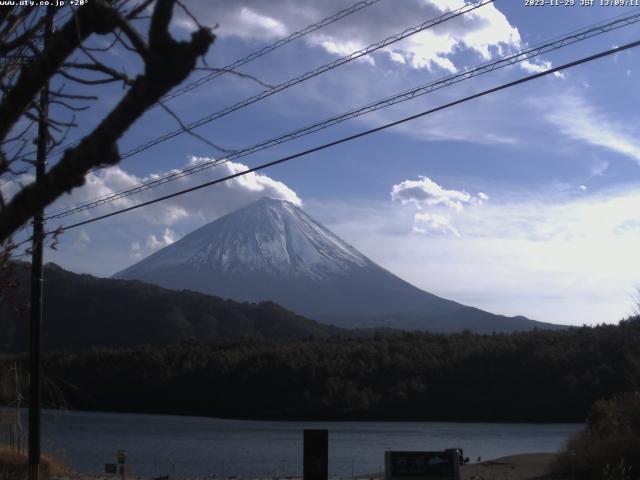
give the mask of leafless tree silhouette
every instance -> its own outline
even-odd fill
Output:
[[[193,17],[180,0],[92,0],[78,6],[66,6],[62,15],[60,8],[20,6],[0,8],[0,185],[26,172],[34,161],[32,142],[40,113],[38,98],[43,88],[51,81],[50,105],[55,106],[56,115],[47,116],[47,150],[61,151],[59,159],[46,170],[41,182],[22,185],[6,199],[0,191],[0,243],[7,245],[14,233],[39,211],[67,192],[82,185],[88,172],[98,167],[116,164],[120,159],[116,142],[148,108],[157,103],[174,87],[183,82],[191,72],[198,68],[198,62],[207,52],[215,38],[212,29],[197,24],[188,41],[177,40],[169,33],[176,6]],[[78,124],[76,117],[92,106],[106,84],[121,83],[123,90],[121,98],[97,123],[95,127],[78,140],[64,146],[68,135]],[[108,54],[117,48],[131,53],[141,63],[135,75],[131,75],[123,68],[121,56]],[[54,19],[56,27],[46,42],[42,41],[44,28],[48,15]],[[99,45],[95,38],[100,38],[104,41]]]

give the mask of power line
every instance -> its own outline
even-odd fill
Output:
[[[279,48],[297,39],[335,22],[362,9],[371,6],[381,0],[367,0],[356,3],[352,6],[305,28],[273,43],[242,58],[220,69],[220,71],[214,72],[180,88],[164,96],[161,101],[167,101],[177,97],[194,89],[226,73],[254,60]]]
[[[73,13],[72,7],[68,7],[69,11],[66,12],[59,16],[54,16],[53,21],[53,30],[57,26],[67,17]],[[9,175],[5,177],[0,176],[0,187],[14,180],[19,177],[23,173],[15,173],[9,172]],[[12,162],[21,160],[38,153],[35,151],[31,151],[31,152],[23,154],[11,160]],[[55,151],[47,152],[47,156],[51,156],[57,152]],[[20,51],[26,51],[30,47],[24,46]],[[0,175],[5,175],[6,171]],[[29,167],[25,172],[29,171]],[[73,142],[74,144],[80,142]]]
[[[97,217],[66,226],[61,227],[58,231],[64,231],[82,226],[153,204],[220,183],[280,164],[344,143],[417,119],[490,94],[503,90],[570,68],[583,64],[639,46],[640,40],[617,47],[552,68],[498,86],[428,110],[352,135],[266,163],[257,166],[243,171],[196,186],[188,188],[183,190]]]
[[[306,150],[227,176],[145,202],[97,217],[73,224],[60,227],[54,233],[58,233],[92,223],[153,204],[236,178],[305,156],[334,146],[390,128],[469,101],[478,98],[570,68],[583,64],[639,46],[640,40],[617,47],[608,50],[534,74],[521,78],[455,101],[389,123]],[[15,248],[31,241],[31,237],[15,245]],[[53,234],[54,232],[48,232],[47,236]]]
[[[457,9],[453,10],[433,19],[428,20],[416,26],[408,28],[398,33],[350,54],[270,88],[216,112],[210,114],[185,126],[165,134],[130,150],[121,155],[121,159],[128,158],[176,136],[199,127],[282,91],[340,66],[367,55],[410,36],[465,14],[483,6],[494,2],[496,0],[478,0],[474,3],[471,3]]]
[[[363,0],[357,3],[315,23],[310,25],[299,31],[293,33],[288,36],[249,54],[211,73],[185,85],[178,89],[165,95],[161,100],[150,107],[149,110],[155,108],[163,102],[171,100],[197,88],[220,76],[233,71],[241,66],[246,64],[296,40],[313,32],[338,21],[361,10],[377,3],[382,0]],[[83,139],[80,138],[66,144],[52,151],[50,155],[57,155],[74,146],[78,145]],[[29,155],[31,154],[26,154],[23,158]]]
[[[46,220],[58,219],[126,197],[202,171],[230,161],[301,137],[368,113],[419,97],[437,90],[529,59],[576,43],[640,21],[640,12],[620,18],[618,17],[608,23],[584,28],[564,37],[556,37],[556,39],[478,66],[387,98],[321,121],[285,134],[233,152],[222,159],[203,162],[118,192],[108,194],[72,208],[49,215]]]
[[[476,0],[475,3],[466,4],[462,7],[451,11],[433,19],[427,20],[418,25],[406,29],[398,33],[313,70],[305,73],[253,96],[211,114],[176,130],[169,132],[146,143],[124,153],[120,156],[121,160],[128,158],[156,145],[188,131],[206,124],[293,86],[322,74],[354,60],[362,57],[410,36],[430,28],[494,2],[496,0]],[[93,168],[91,173],[99,168]]]
[[[433,19],[428,20],[416,26],[408,28],[398,33],[350,54],[287,81],[211,114],[176,130],[169,132],[146,143],[130,150],[120,156],[121,161],[156,145],[195,128],[199,127],[286,89],[307,80],[385,47],[410,36],[491,3],[496,0],[477,0],[476,3],[465,4],[463,7],[453,10]],[[93,168],[90,172],[98,170],[100,168]]]

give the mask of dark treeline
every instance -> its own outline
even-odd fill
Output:
[[[468,333],[445,335],[423,333],[377,334],[370,338],[340,338],[281,341],[253,340],[222,344],[185,342],[168,346],[148,346],[125,349],[94,349],[83,352],[48,353],[44,362],[49,383],[59,388],[71,408],[231,417],[301,419],[404,419],[490,421],[584,421],[593,401],[640,388],[640,318],[621,322],[619,326],[584,327],[563,331],[537,331],[504,335],[476,335]]]
[[[170,290],[142,282],[107,279],[73,273],[49,263],[44,272],[45,287],[43,298],[43,348],[54,350],[64,349],[81,350],[91,346],[102,347],[131,347],[143,344],[164,344],[187,340],[212,341],[227,341],[250,337],[288,339],[298,339],[310,336],[325,337],[343,332],[341,329],[304,318],[271,302],[256,303],[242,303],[189,291]],[[28,321],[29,263],[15,263],[6,271],[0,268],[0,351],[23,352],[28,349]],[[3,276],[14,282],[16,287],[2,289]]]

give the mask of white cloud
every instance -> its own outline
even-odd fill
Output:
[[[253,172],[220,184],[113,217],[109,219],[84,226],[80,233],[70,229],[59,237],[58,251],[47,250],[48,261],[54,261],[77,271],[105,275],[109,275],[130,265],[132,261],[142,258],[156,250],[172,243],[187,233],[202,225],[265,196],[289,201],[297,205],[302,203],[297,194],[285,184],[263,174]],[[228,162],[194,175],[188,176],[161,186],[76,215],[48,222],[48,229],[53,229],[149,200],[212,180],[235,174],[247,170],[248,166],[238,163]],[[85,185],[60,199],[47,210],[47,214],[67,209],[80,203],[126,189],[170,172],[160,172],[142,177],[134,175],[117,166],[89,174]],[[212,159],[192,157],[186,165],[192,165]],[[3,191],[14,192],[17,186],[10,182],[3,186]],[[101,254],[80,256],[81,251],[90,251]]]
[[[505,47],[510,47],[519,46],[520,42],[520,35],[517,28],[511,25],[506,16],[497,9],[494,4],[488,4],[488,8],[482,7],[473,11],[471,14],[472,20],[464,21],[467,23],[475,24],[475,28],[472,27],[467,29],[462,37],[462,41],[469,47],[480,52],[486,60],[492,57],[491,52],[492,48],[496,50],[498,54],[502,54]],[[465,5],[464,0],[450,1],[452,8],[459,8]]]
[[[433,233],[446,234],[450,233],[457,237],[461,237],[459,231],[451,224],[451,220],[449,216],[442,214],[423,212],[417,212],[414,216],[414,220],[413,231],[420,234]]]
[[[226,16],[224,21],[220,22],[216,34],[223,36],[236,36],[248,40],[274,40],[286,36],[288,33],[286,26],[279,20],[268,14],[261,13],[250,7],[240,5],[239,2],[234,2],[231,14]]]
[[[214,218],[247,204],[264,196],[288,200],[297,205],[301,205],[301,201],[295,192],[281,182],[277,181],[266,175],[253,172],[202,190],[199,194],[193,193],[181,196],[141,209],[137,215],[144,217],[145,222],[160,226],[172,226],[182,222],[191,223],[195,217],[201,221]],[[72,194],[62,197],[49,211],[54,211],[66,209],[80,203],[128,189],[169,174],[181,172],[177,169],[166,172],[156,172],[143,177],[134,176],[118,166],[88,174],[86,183],[82,188],[74,190]],[[86,216],[106,213],[115,209],[124,208],[180,190],[199,185],[206,181],[225,177],[245,171],[248,167],[240,163],[226,162],[193,175],[183,177],[155,188],[147,190],[133,196],[121,198],[106,206],[102,206],[84,214]],[[189,167],[214,160],[206,157],[191,157],[185,167]]]
[[[349,55],[360,50],[366,46],[356,41],[336,42],[333,38],[322,35],[318,35],[315,41],[320,45],[328,52],[341,57]],[[365,55],[357,59],[357,61],[368,63],[370,65],[375,66],[375,61],[373,55]]]
[[[588,195],[569,192],[560,200],[547,192],[523,194],[511,200],[494,200],[483,205],[471,204],[455,214],[455,228],[460,236],[431,234],[426,236],[411,234],[415,214],[409,206],[391,203],[384,205],[327,205],[308,202],[310,212],[322,221],[326,219],[331,229],[372,259],[409,282],[432,293],[497,313],[526,316],[543,321],[576,324],[613,323],[630,314],[634,305],[631,296],[640,280],[640,258],[636,253],[640,240],[640,186],[628,189]],[[450,219],[439,218],[441,234],[451,223]],[[423,226],[434,227],[437,223],[430,214]]]
[[[268,100],[281,112],[297,116],[313,102],[313,111],[329,116],[344,112],[346,108],[357,107],[435,80],[499,55],[512,53],[525,47],[518,30],[501,11],[499,1],[478,8],[397,42],[290,90],[284,97],[277,95]],[[463,0],[433,1],[415,0],[391,1],[384,0],[304,36],[268,58],[267,65],[259,61],[247,67],[261,79],[275,84],[326,63],[328,54],[333,57],[344,56],[427,20],[437,18],[445,12],[469,5]],[[547,124],[540,118],[523,118],[521,111],[523,100],[528,95],[504,93],[472,102],[396,127],[396,132],[413,136],[423,141],[450,140],[510,146],[529,141],[532,128]],[[246,8],[258,15],[270,18],[285,26],[288,32],[298,31],[351,5],[339,0],[311,1],[272,0],[268,2],[255,0],[240,0],[233,2],[217,0],[194,0],[192,9],[202,23],[221,25],[216,31],[222,41],[230,37],[241,37],[245,41],[242,50],[229,40],[229,46],[246,54],[247,48],[257,49],[274,39],[240,25],[241,9]],[[495,85],[504,79],[513,79],[517,65],[429,94],[433,101],[419,99],[363,116],[358,121],[377,126],[415,113],[420,104],[440,105]],[[550,65],[546,60],[531,60],[527,65]],[[211,65],[221,61],[213,48],[210,60]],[[291,70],[291,59],[295,59],[297,67]],[[214,88],[209,88],[212,96],[218,95]],[[482,102],[484,108],[477,108],[477,102]],[[243,35],[256,35],[248,39]]]
[[[638,140],[638,129],[631,129],[628,124],[612,121],[604,114],[592,107],[581,97],[569,94],[553,100],[551,112],[545,115],[546,120],[557,127],[560,132],[570,138],[607,149],[633,159],[640,164],[640,140]]]
[[[467,49],[485,60],[520,46],[521,38],[518,30],[494,4],[487,4],[461,16],[442,23],[384,49],[392,61],[418,68],[432,69],[437,67],[450,72],[458,70],[450,56]],[[203,23],[220,25],[216,32],[220,37],[236,36],[244,39],[271,40],[286,33],[300,30],[308,25],[330,16],[346,7],[344,2],[334,0],[319,2],[303,0],[293,3],[288,0],[274,0],[267,2],[248,0],[232,2],[220,0],[209,0],[193,4],[192,9]],[[361,10],[304,37],[308,45],[320,47],[334,55],[346,55],[425,21],[439,17],[446,12],[459,9],[468,4],[463,0],[442,0],[431,2],[405,0],[401,2],[382,2]]]
[[[517,48],[520,44],[520,36],[518,31],[492,3],[466,13],[463,17],[452,20],[413,35],[385,50],[395,62],[409,65],[417,69],[425,68],[430,70],[436,67],[452,73],[459,70],[450,57],[459,51],[467,49],[476,53],[483,59],[487,60],[507,49]],[[391,17],[384,18],[379,15],[369,20],[382,20],[373,27],[371,23],[364,21],[345,30],[332,29],[329,34],[333,37],[331,53],[338,51],[343,54],[349,53],[357,44],[360,48],[402,30],[408,26],[413,26],[429,18],[435,18],[445,12],[459,9],[467,5],[463,0],[448,0],[448,1],[422,5],[406,1],[401,8],[398,3],[378,6],[379,10],[386,9]],[[317,39],[312,36],[309,41],[317,44]],[[335,47],[344,44],[344,49]],[[320,45],[327,46],[326,40]],[[415,13],[422,14],[418,18]]]
[[[526,60],[521,62],[520,63],[520,67],[524,70],[530,73],[540,73],[552,68],[552,64],[550,61],[542,60],[532,61]],[[563,72],[556,72],[553,75],[564,80],[565,76]]]
[[[422,234],[451,234],[460,238],[460,231],[453,225],[451,213],[439,212],[425,212],[424,209],[445,208],[456,214],[462,211],[465,205],[473,204],[481,205],[490,198],[487,194],[480,192],[475,197],[464,191],[446,189],[439,185],[428,177],[420,176],[418,180],[406,180],[394,185],[391,191],[391,199],[404,205],[410,204],[421,210],[414,215],[413,231]]]
[[[246,30],[253,31],[263,31],[266,36],[280,37],[287,34],[287,30],[281,22],[267,15],[261,15],[246,7],[242,7],[240,10],[240,20]]]
[[[146,244],[149,251],[152,252],[158,250],[167,246],[175,242],[177,239],[176,233],[174,231],[167,227],[162,234],[157,237],[153,234],[148,236]]]
[[[457,210],[462,210],[463,206],[471,201],[471,195],[463,191],[451,190],[445,189],[429,178],[421,175],[418,180],[406,180],[392,186],[391,197],[393,201],[398,201],[404,204],[412,203],[419,208],[426,206],[442,205]]]

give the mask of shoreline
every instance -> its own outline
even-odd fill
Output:
[[[499,478],[513,480],[530,480],[544,478],[548,471],[550,464],[558,453],[526,453],[507,456],[476,463],[464,465],[461,469],[460,480],[478,480]]]
[[[543,420],[539,421],[527,420],[485,420],[426,419],[422,418],[409,419],[401,417],[395,419],[391,417],[366,418],[362,417],[347,418],[343,417],[303,417],[297,418],[287,417],[215,416],[186,413],[169,413],[142,411],[77,409],[68,408],[60,409],[47,407],[42,409],[42,413],[53,414],[72,414],[140,416],[151,417],[171,417],[227,421],[248,422],[279,422],[287,424],[302,423],[388,423],[413,424],[411,423],[450,424],[497,425],[584,425],[584,421],[558,420]],[[0,404],[0,415],[6,411],[15,412],[15,407]],[[28,407],[20,407],[21,415],[27,416],[28,412]]]
[[[539,452],[541,453],[528,453],[511,455],[464,465],[460,470],[460,480],[488,480],[498,478],[508,480],[536,480],[545,478],[550,464],[558,453]],[[79,473],[74,473],[67,475],[50,477],[50,480],[119,480],[123,478],[118,475]],[[161,478],[168,480],[263,480],[267,477],[239,477],[235,476],[223,477],[196,477],[166,476]],[[329,480],[384,480],[384,471],[367,474],[359,474],[352,477],[340,477],[336,478],[330,477]],[[282,477],[268,477],[271,480],[302,480],[302,476],[289,475]],[[153,477],[127,476],[125,480],[157,480]]]

